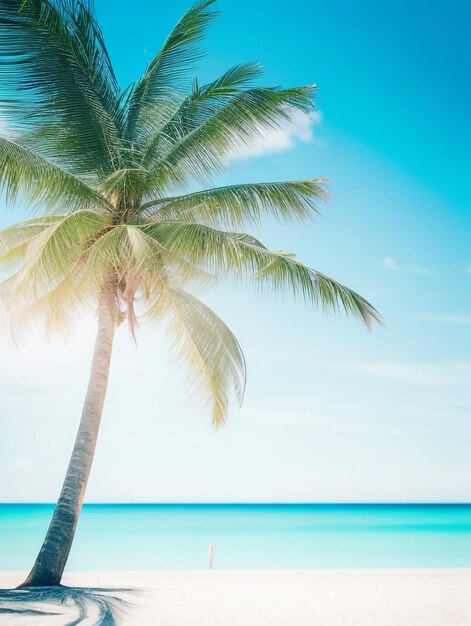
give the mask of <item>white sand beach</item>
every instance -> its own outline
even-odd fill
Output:
[[[142,626],[161,624],[167,626],[367,626],[469,626],[471,622],[471,569],[389,570],[274,570],[222,571],[94,572],[67,573],[63,584],[74,586],[144,589],[138,594],[123,592],[118,593],[132,604],[119,623]],[[0,610],[0,625],[5,626],[53,626],[62,624],[64,611],[72,616],[77,609],[71,601],[68,606],[57,608],[58,616],[15,617]],[[0,573],[0,588],[12,587],[21,582],[23,574],[12,572]],[[80,624],[87,626],[93,624],[93,614]]]

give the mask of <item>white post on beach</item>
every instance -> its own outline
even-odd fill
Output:
[[[208,568],[211,569],[213,568],[214,554],[214,546],[213,544],[209,544],[208,555]]]

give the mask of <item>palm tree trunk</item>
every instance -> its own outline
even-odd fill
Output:
[[[21,587],[54,586],[59,585],[70,552],[78,521],[93,460],[107,387],[115,324],[115,304],[110,290],[103,290],[99,301],[98,318],[98,328],[89,382],[79,427],[72,454],[62,488],[49,528],[32,570]]]

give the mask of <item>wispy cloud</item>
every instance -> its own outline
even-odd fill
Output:
[[[451,324],[464,325],[471,325],[471,315],[449,314],[442,314],[440,315],[423,315],[418,317],[418,319],[434,322],[439,322]]]
[[[412,274],[419,275],[429,275],[434,274],[434,271],[430,269],[418,266],[412,265],[404,265],[398,264],[394,258],[389,256],[385,256],[380,263],[380,266],[390,271],[402,273]]]
[[[353,364],[349,366],[351,370],[355,369],[359,372],[378,379],[402,382],[412,385],[439,387],[451,385],[460,386],[467,389],[469,380],[471,376],[471,361],[467,360],[459,361],[442,361],[420,362],[398,361],[375,361]]]
[[[304,113],[298,110],[293,110],[290,115],[291,119],[283,122],[276,128],[268,127],[259,127],[259,134],[249,145],[239,146],[235,146],[230,156],[230,160],[246,159],[269,153],[274,153],[287,151],[294,147],[296,143],[310,143],[314,141],[314,127],[320,123],[321,119],[321,113],[317,111],[309,114]]]
[[[471,264],[470,266],[468,266],[465,268],[465,272],[466,274],[471,275]]]

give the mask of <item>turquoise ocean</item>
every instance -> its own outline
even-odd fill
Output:
[[[83,510],[68,566],[69,570],[123,570],[198,569],[207,567],[208,544],[215,545],[215,567],[219,569],[310,568],[441,568],[471,567],[471,505],[380,505],[278,504],[86,504]],[[0,504],[0,570],[25,570],[31,566],[47,528],[53,509],[51,504]]]

